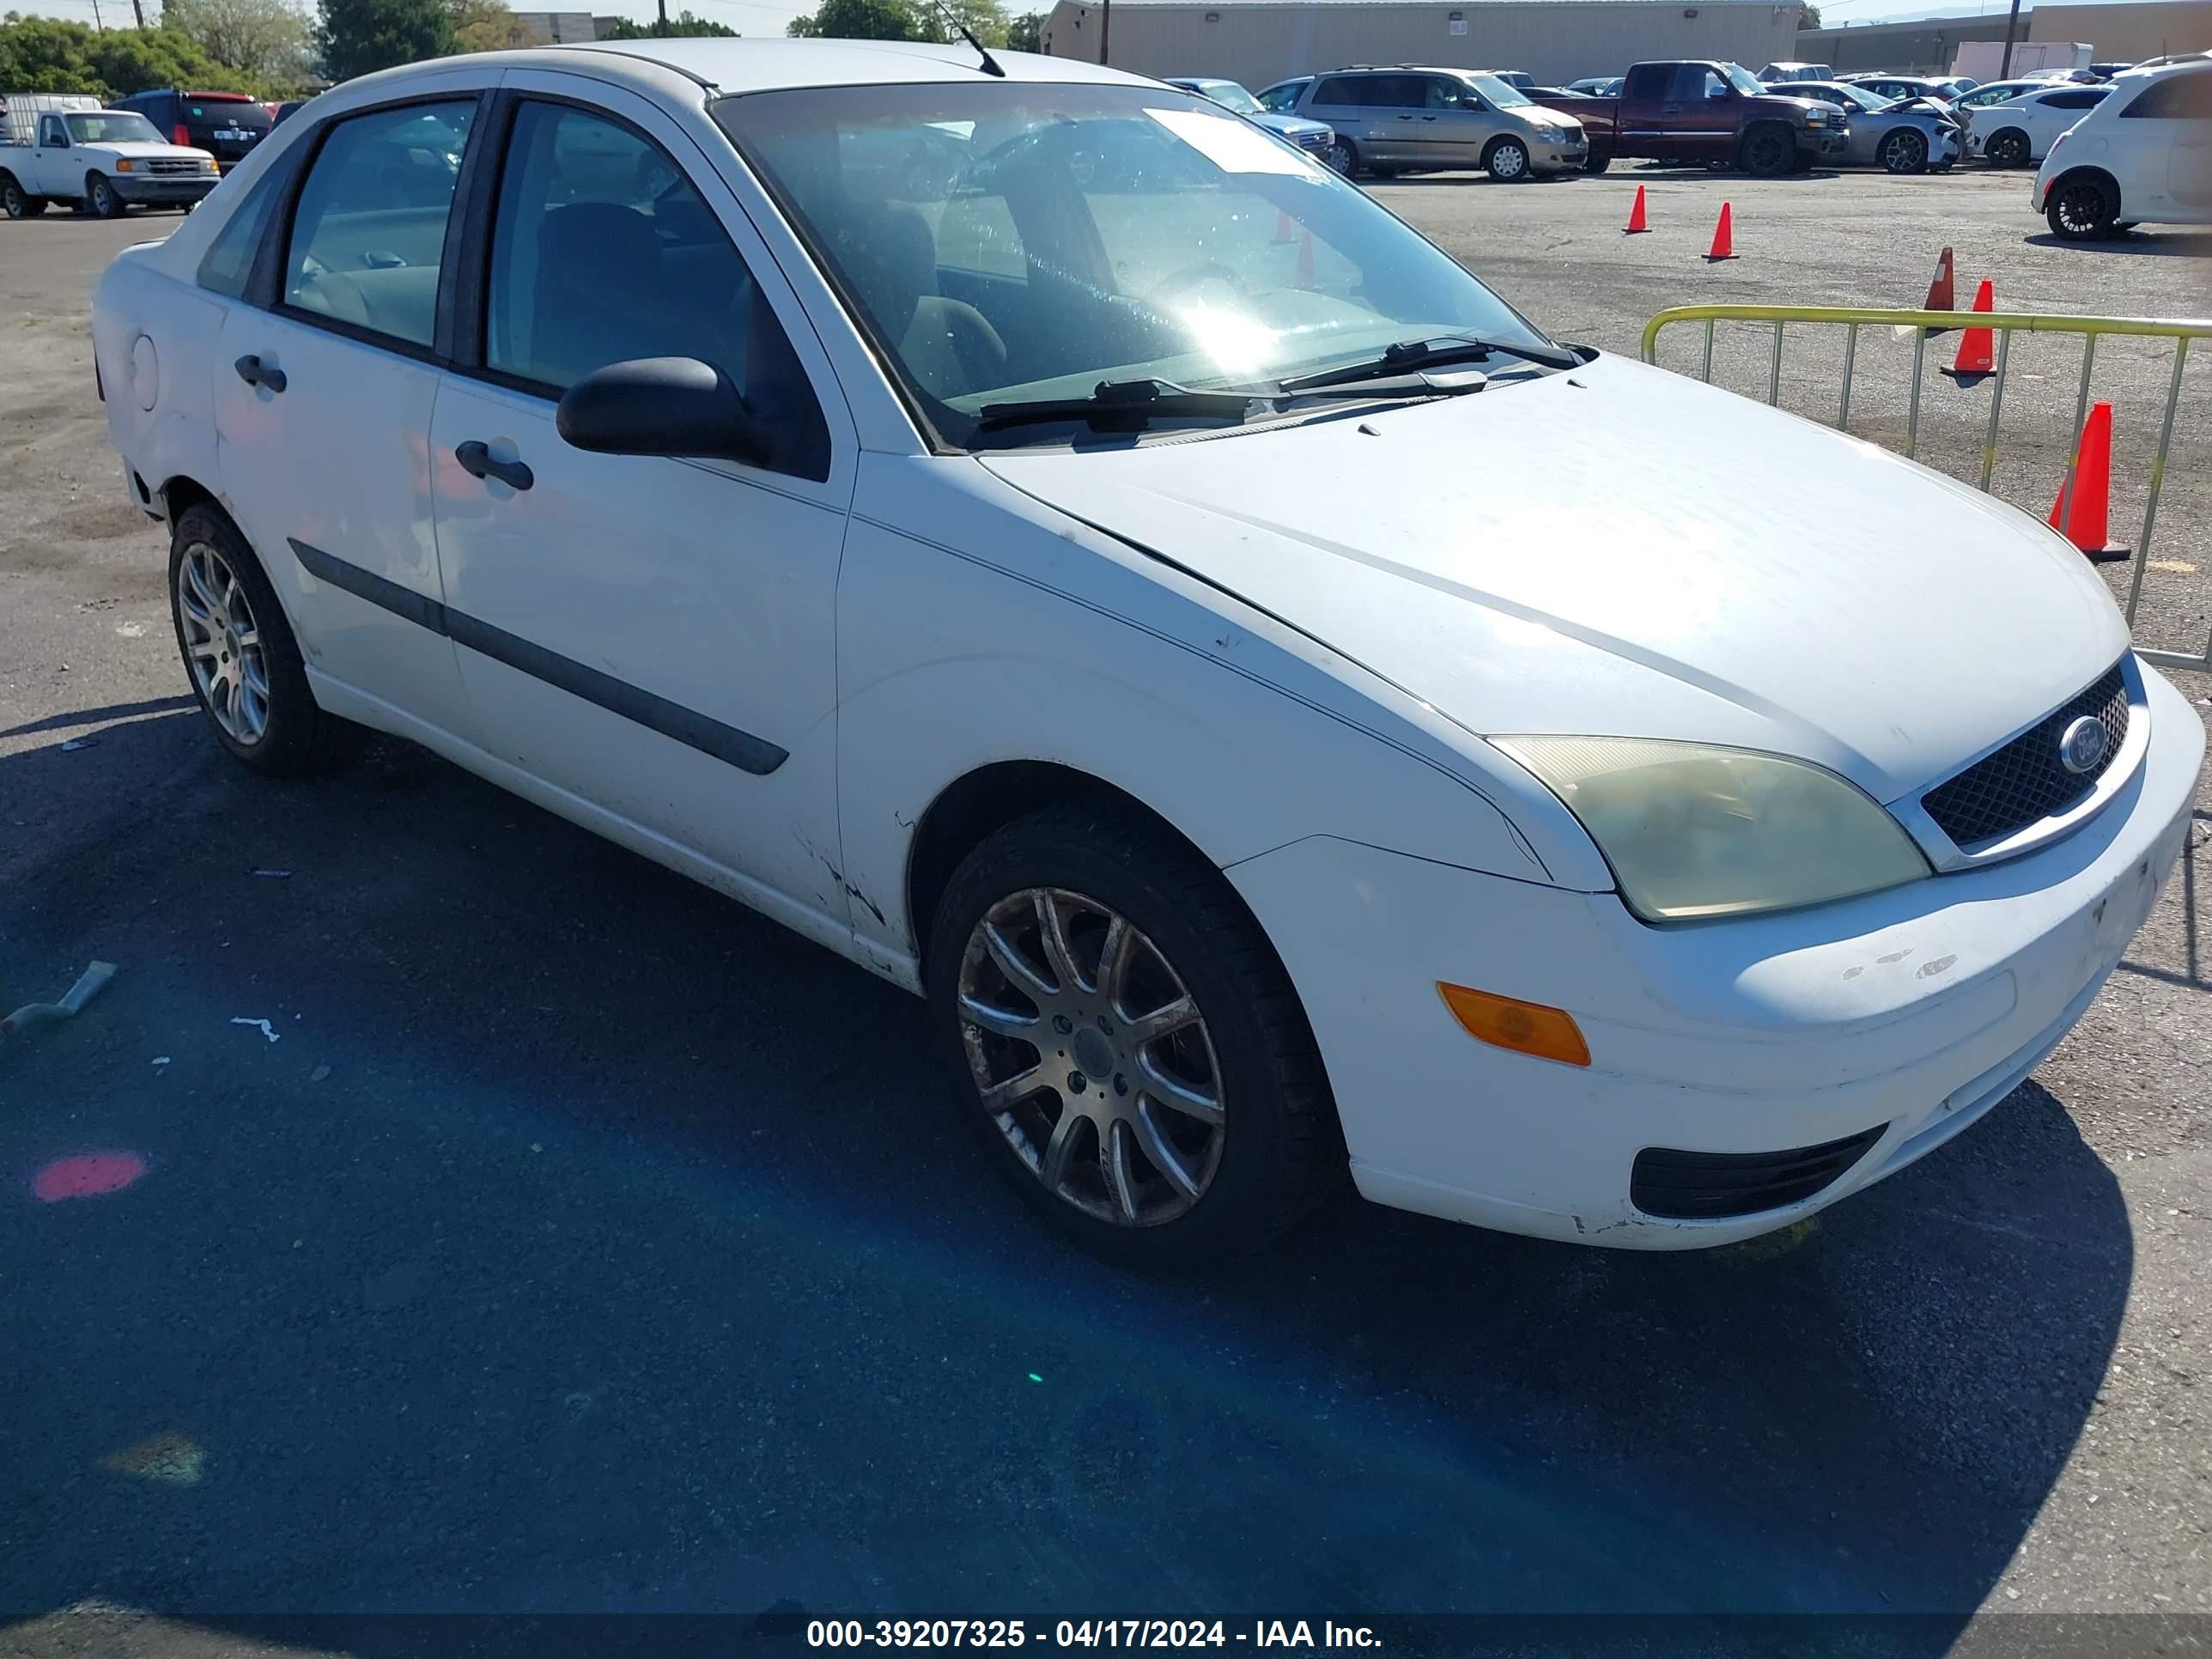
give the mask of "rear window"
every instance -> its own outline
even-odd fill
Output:
[[[267,131],[274,119],[263,104],[243,97],[219,98],[189,94],[185,100],[183,119],[191,123],[238,128],[247,131]]]

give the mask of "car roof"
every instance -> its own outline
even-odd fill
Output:
[[[704,37],[626,40],[524,48],[430,60],[363,76],[343,83],[348,94],[362,88],[395,88],[426,73],[449,73],[460,67],[570,71],[584,69],[600,78],[647,88],[663,83],[670,72],[714,94],[732,94],[787,88],[963,82],[987,76],[972,46],[899,41]],[[1156,81],[1077,59],[1000,50],[990,54],[1011,81],[1046,83],[1099,83],[1138,87],[1159,85]]]

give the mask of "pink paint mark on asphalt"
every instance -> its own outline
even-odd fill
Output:
[[[140,1154],[128,1152],[106,1152],[70,1156],[52,1161],[40,1170],[32,1185],[34,1197],[46,1203],[108,1194],[129,1187],[146,1174],[147,1162]]]

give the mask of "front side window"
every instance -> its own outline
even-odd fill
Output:
[[[163,137],[144,116],[135,112],[103,111],[68,116],[66,123],[70,135],[76,142],[91,143],[163,143]]]
[[[1260,112],[1261,106],[1253,95],[1242,86],[1233,82],[1211,82],[1200,88],[1203,94],[1224,107],[1244,114]]]
[[[673,161],[649,138],[611,118],[573,106],[528,100],[519,106],[500,185],[485,316],[485,367],[555,395],[592,371],[617,362],[660,357],[696,358],[724,371],[755,412],[767,417],[791,441],[778,450],[781,470],[811,471],[798,458],[827,454],[827,427],[787,337],[720,221]],[[840,152],[842,164],[886,185],[908,188],[929,176],[884,163],[927,148],[918,137],[890,133]]]
[[[1454,334],[1547,349],[1542,336],[1457,264],[1340,177],[1202,100],[1156,87],[947,82],[873,88],[865,100],[835,89],[782,89],[721,99],[714,116],[768,184],[928,425],[946,445],[964,449],[1039,441],[1031,430],[1006,431],[983,417],[991,405],[1088,396],[1103,382],[1158,380],[1195,389],[1238,389],[1369,360],[1391,344]],[[879,176],[848,168],[843,136],[857,129],[910,130],[967,131],[967,157],[947,178],[884,188]]]
[[[453,192],[477,104],[472,100],[408,105],[334,122],[303,183],[292,224],[282,291],[285,305],[425,349],[433,343],[440,272]]]

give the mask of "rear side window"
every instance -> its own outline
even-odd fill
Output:
[[[1671,67],[1664,65],[1638,66],[1624,79],[1623,95],[1633,99],[1651,100],[1667,98],[1674,72]]]
[[[301,190],[286,256],[282,297],[287,306],[422,348],[433,343],[440,272],[451,204],[477,104],[471,100],[378,111],[335,123],[315,158]]]
[[[619,362],[670,356],[696,357],[724,371],[754,410],[771,418],[781,432],[776,470],[826,477],[827,428],[804,372],[726,230],[687,178],[659,146],[625,124],[575,107],[526,100],[518,110],[500,185],[485,316],[486,368],[556,393],[594,370]]]
[[[1354,77],[1334,76],[1323,79],[1316,88],[1311,101],[1315,106],[1350,106],[1362,103],[1362,82]]]
[[[2120,113],[2121,118],[2212,119],[2212,71],[2196,71],[2157,82],[2137,94]]]
[[[2103,89],[2082,89],[2050,94],[2039,100],[2045,106],[2064,110],[2081,110],[2089,108],[2102,101],[2106,94]]]
[[[184,119],[194,125],[252,131],[267,131],[274,120],[264,105],[252,100],[186,100]]]
[[[263,173],[211,242],[198,270],[198,283],[203,288],[234,299],[243,298],[275,205],[283,191],[284,183],[295,170],[288,156],[280,159]]]
[[[1370,76],[1361,101],[1370,106],[1398,108],[1417,108],[1427,106],[1428,77],[1401,75]]]

